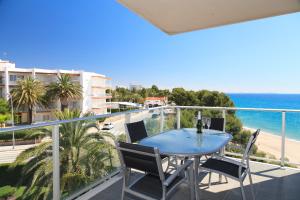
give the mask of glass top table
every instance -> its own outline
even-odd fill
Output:
[[[145,146],[155,147],[158,148],[161,154],[171,156],[175,156],[194,157],[194,164],[195,182],[194,184],[196,196],[196,200],[200,199],[199,198],[199,187],[197,187],[199,180],[199,175],[198,170],[201,156],[209,154],[215,153],[222,149],[232,138],[231,134],[219,131],[204,129],[202,134],[198,134],[195,128],[184,128],[186,129],[173,130],[164,132],[157,135],[151,136],[143,139],[138,143]]]
[[[204,129],[202,134],[198,134],[195,128],[184,128],[186,129],[173,130],[169,131],[156,135],[145,138],[138,143],[146,146],[156,147],[159,149],[160,153],[165,155],[184,156],[198,156],[215,153],[225,146],[232,138],[231,134],[219,131]]]

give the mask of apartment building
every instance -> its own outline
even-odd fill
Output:
[[[53,82],[57,82],[57,75],[62,74],[69,74],[74,82],[78,83],[82,86],[83,94],[81,99],[76,100],[72,100],[69,104],[69,109],[79,109],[83,112],[92,112],[96,114],[103,114],[108,113],[108,108],[110,107],[110,103],[106,103],[111,99],[111,95],[106,93],[106,90],[111,88],[111,79],[103,75],[92,72],[88,72],[71,70],[54,70],[35,68],[17,68],[14,63],[7,61],[0,60],[0,97],[7,99],[9,99],[9,91],[15,87],[18,80],[31,76],[41,81],[44,85],[48,85]],[[54,111],[60,109],[60,104],[58,99],[57,101],[49,105],[48,108],[40,107],[36,107],[34,111],[33,118],[34,122],[49,120],[54,120]],[[20,110],[20,109],[16,111],[18,121],[22,123],[27,122],[27,114],[26,110]]]

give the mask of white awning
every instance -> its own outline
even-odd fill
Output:
[[[173,34],[207,28],[257,19],[286,14],[300,11],[300,0],[117,0],[122,4],[147,20],[168,34]]]

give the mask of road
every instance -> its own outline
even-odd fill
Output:
[[[115,121],[108,121],[113,123],[114,127],[113,129],[107,131],[109,132],[116,136],[118,136],[122,134],[125,134],[125,125],[124,127],[125,122],[125,118],[122,118],[122,119]],[[152,113],[147,112],[149,111],[144,111],[146,112],[136,113],[131,115],[131,119],[129,120],[132,122],[142,120],[146,118],[147,118],[151,117]]]

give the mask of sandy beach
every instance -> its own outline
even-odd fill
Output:
[[[281,136],[275,135],[268,132],[262,131],[259,136],[256,143],[260,151],[263,151],[269,155],[273,155],[277,158],[275,159],[280,159],[281,155]],[[300,150],[300,141],[298,141],[286,138],[285,143],[285,157],[289,159],[289,162],[296,163],[300,163],[300,154],[298,153]],[[244,129],[254,131],[256,130],[248,127],[244,127]]]

